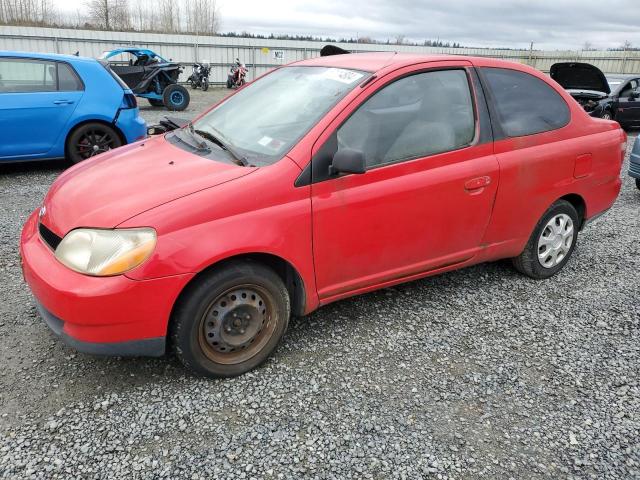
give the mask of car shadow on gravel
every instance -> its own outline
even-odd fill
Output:
[[[0,175],[44,172],[49,171],[62,171],[70,167],[73,164],[64,158],[59,160],[34,161],[28,162],[4,163],[0,163]]]

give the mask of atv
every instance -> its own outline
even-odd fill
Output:
[[[165,107],[170,110],[179,111],[185,110],[189,104],[190,98],[188,91],[182,86],[177,84],[179,76],[183,69],[180,64],[166,60],[151,50],[139,48],[121,48],[105,52],[101,55],[100,59],[108,61],[112,70],[128,85],[136,96],[146,98],[153,107]]]

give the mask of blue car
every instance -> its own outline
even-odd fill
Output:
[[[146,134],[146,123],[140,116],[135,97],[129,88],[110,69],[109,65],[94,59],[62,55],[0,51],[0,162],[10,162],[67,158],[75,163],[111,149],[144,138]]]
[[[636,182],[636,186],[640,189],[640,134],[636,139],[631,154],[630,158],[629,175],[634,178]]]

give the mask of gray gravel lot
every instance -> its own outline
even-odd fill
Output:
[[[355,478],[522,479],[529,478],[640,479],[640,193],[624,170],[624,188],[613,210],[582,233],[573,259],[557,277],[539,283],[516,274],[505,261],[482,265],[338,302],[303,318],[293,319],[281,349],[262,368],[236,379],[213,381],[188,376],[174,359],[126,359],[98,358],[76,353],[56,340],[38,317],[28,289],[22,281],[17,245],[22,224],[64,167],[61,163],[0,167],[0,286],[0,478],[118,479]],[[195,94],[190,110],[177,116],[191,116],[224,94],[224,89]],[[145,107],[143,114],[151,123],[167,112]]]

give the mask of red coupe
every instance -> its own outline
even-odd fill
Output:
[[[236,92],[183,128],[111,151],[69,169],[54,182],[42,205],[27,221],[20,240],[24,275],[37,301],[37,308],[51,329],[78,350],[99,354],[160,356],[170,347],[188,368],[208,376],[236,376],[266,361],[286,331],[290,315],[304,315],[327,303],[357,294],[483,262],[512,257],[516,269],[537,280],[551,277],[567,263],[576,245],[579,230],[611,207],[619,194],[626,136],[617,123],[590,117],[564,89],[539,71],[519,64],[484,58],[377,53],[332,56],[307,60],[276,69]]]

